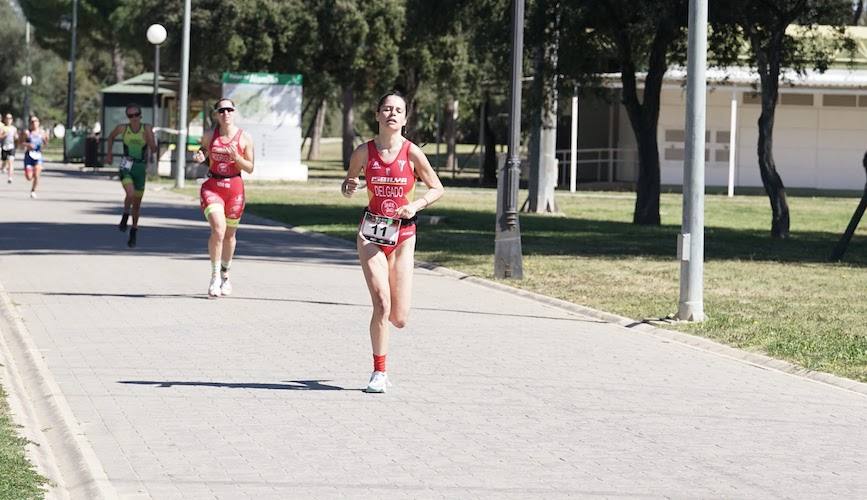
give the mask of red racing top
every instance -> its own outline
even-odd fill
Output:
[[[394,217],[395,211],[400,207],[409,203],[414,199],[415,175],[409,160],[408,150],[412,144],[409,140],[405,140],[398,154],[393,162],[387,164],[381,158],[373,140],[367,142],[368,154],[368,160],[364,171],[369,199],[368,209],[371,213],[388,217]]]
[[[224,177],[228,177],[240,175],[241,171],[237,166],[235,161],[228,151],[228,146],[232,144],[242,157],[245,151],[240,145],[240,139],[244,130],[239,128],[236,134],[227,142],[219,135],[219,128],[215,128],[209,147],[209,171],[214,174]]]

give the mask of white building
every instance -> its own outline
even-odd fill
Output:
[[[773,151],[777,168],[787,188],[860,189],[866,184],[862,160],[867,148],[867,69],[834,68],[823,73],[809,71],[802,75],[789,71],[781,78],[780,95],[775,116]],[[727,187],[731,169],[734,187],[761,187],[757,153],[758,133],[757,121],[761,111],[758,74],[746,67],[707,70],[708,87],[706,117],[706,185]],[[586,99],[579,113],[579,148],[584,151],[578,155],[584,166],[579,180],[592,180],[629,182],[637,179],[637,144],[625,109],[619,102],[609,104],[597,99]],[[658,126],[661,178],[663,185],[682,185],[683,178],[685,103],[685,69],[673,68],[664,77]],[[615,89],[620,85],[619,75],[608,75],[607,84]],[[640,85],[645,75],[637,75]],[[594,156],[602,160],[591,161]]]

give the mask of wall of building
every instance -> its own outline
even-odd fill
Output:
[[[782,93],[776,112],[773,149],[776,164],[785,185],[792,188],[859,189],[865,181],[861,160],[867,147],[867,96],[841,90],[798,90]],[[659,130],[662,184],[682,185],[683,167],[683,126],[685,119],[685,90],[665,88],[662,95]],[[706,183],[710,186],[726,186],[728,178],[728,147],[730,128],[730,105],[733,90],[722,88],[708,93],[707,104],[706,163]],[[762,187],[757,157],[759,103],[757,97],[748,92],[738,92],[735,186]]]

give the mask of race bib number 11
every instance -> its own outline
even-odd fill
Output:
[[[363,222],[362,220],[361,234],[364,239],[373,243],[389,246],[396,246],[401,223],[400,219],[374,215],[369,212],[365,212]]]

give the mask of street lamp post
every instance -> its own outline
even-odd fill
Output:
[[[30,27],[29,22],[25,22],[26,66],[26,72],[21,81],[24,91],[23,116],[23,122],[26,127],[29,123],[30,102],[29,95],[29,89],[32,84],[30,61]]]
[[[153,24],[148,29],[146,35],[149,42],[154,45],[155,49],[154,68],[153,91],[153,127],[159,127],[159,98],[158,94],[159,88],[160,49],[160,45],[166,40],[167,33],[165,28],[159,24]]]
[[[511,93],[510,131],[507,161],[498,176],[497,217],[495,243],[495,278],[523,278],[521,239],[520,228],[518,219],[517,200],[520,172],[520,151],[521,90],[523,54],[524,0],[513,0]]]
[[[689,0],[686,109],[682,229],[678,239],[678,253],[680,260],[680,295],[678,305],[677,320],[700,322],[705,320],[703,304],[704,232],[705,146],[706,112],[707,7],[708,0]]]
[[[190,23],[191,0],[184,0],[183,30],[182,41],[182,51],[179,114],[177,153],[177,167],[175,183],[175,188],[183,188],[185,177],[188,123],[187,121],[189,65]]]
[[[30,105],[29,100],[29,89],[32,84],[32,78],[29,74],[21,77],[21,83],[24,88],[23,116],[23,120],[26,127],[29,123],[29,109]]]
[[[78,0],[73,0],[73,4],[71,30],[71,36],[70,59],[68,69],[68,94],[67,98],[68,104],[67,112],[66,129],[70,134],[70,141],[72,137],[72,130],[74,118],[75,75],[76,48]],[[68,162],[70,157],[68,147],[69,141],[64,139],[64,162]]]
[[[152,124],[155,140],[158,138],[157,132],[159,125],[159,88],[160,46],[166,39],[166,30],[161,24],[152,24],[147,30],[146,35],[149,42],[155,46],[153,90],[152,117]],[[158,142],[155,153],[155,172],[158,171],[159,159],[160,155]]]

